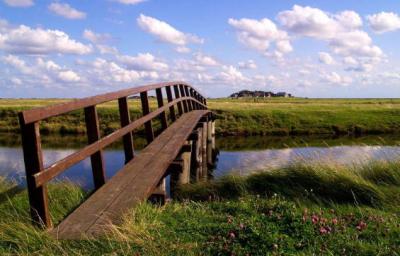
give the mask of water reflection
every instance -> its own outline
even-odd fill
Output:
[[[237,170],[242,174],[246,174],[255,170],[266,170],[289,165],[298,160],[310,162],[331,162],[339,164],[357,164],[379,159],[390,160],[397,160],[400,155],[400,136],[367,136],[363,137],[242,137],[217,138],[217,147],[219,151],[218,160],[211,176],[218,177]],[[24,166],[19,137],[0,133],[0,175],[15,180],[24,186]],[[71,154],[86,144],[86,139],[82,137],[71,136],[63,137],[53,137],[49,136],[43,138],[43,148],[44,162],[46,166]],[[89,158],[65,171],[58,179],[68,179],[79,184],[86,189],[93,189],[93,183]],[[124,156],[121,143],[114,143],[103,152],[106,166],[106,174],[109,179],[124,165]],[[146,144],[143,138],[135,138],[135,148],[140,150]]]
[[[243,175],[256,171],[270,170],[276,168],[288,166],[297,162],[314,163],[333,163],[339,165],[353,165],[364,164],[376,160],[385,160],[390,161],[399,160],[400,154],[400,147],[396,146],[345,146],[323,147],[306,147],[279,149],[267,149],[259,151],[251,151],[231,152],[225,151],[221,152],[217,166],[214,172],[214,177],[225,175],[231,172],[236,172]]]

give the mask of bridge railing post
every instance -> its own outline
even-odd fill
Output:
[[[30,207],[30,212],[32,220],[35,225],[42,225],[47,228],[53,227],[48,207],[48,202],[47,189],[46,185],[36,187],[35,182],[34,175],[40,172],[44,169],[42,155],[41,143],[39,127],[39,123],[37,122],[25,124],[23,120],[22,114],[19,115],[21,129],[23,153],[26,172],[26,177]]]
[[[150,113],[148,95],[147,91],[140,93],[142,108],[143,117]],[[147,142],[150,143],[154,140],[154,134],[152,124],[152,120],[145,122],[144,127],[145,125],[145,130]]]
[[[175,99],[179,99],[180,98],[180,94],[179,87],[178,85],[174,85],[174,87]],[[180,116],[183,114],[182,102],[178,102],[177,104],[178,108],[178,112]]]
[[[190,94],[193,99],[196,99],[195,90],[191,88],[190,90]],[[194,109],[197,110],[199,109],[198,103],[194,101],[193,100]]]
[[[128,103],[128,97],[123,97],[118,99],[119,109],[121,127],[123,128],[125,126],[129,125],[131,121],[130,118],[129,108]],[[123,136],[123,141],[125,157],[125,163],[129,162],[134,156],[133,135],[131,132]]]
[[[172,102],[173,100],[171,88],[171,86],[166,86],[166,90],[167,98],[168,102]],[[169,109],[170,119],[171,117],[171,119],[173,123],[176,119],[175,111],[175,107],[173,106],[172,105]]]
[[[156,89],[156,94],[158,106],[160,108],[164,106],[163,98],[162,93],[161,87]],[[163,111],[159,116],[161,122],[162,130],[163,130],[167,129],[168,125],[165,111]]]
[[[191,99],[187,101],[188,107],[188,111],[192,111],[193,110],[193,106],[192,101]],[[185,85],[184,84],[184,89],[186,97],[190,97],[191,96],[189,92],[189,87]]]
[[[181,97],[186,97],[185,90],[184,91],[184,87],[181,83],[179,86],[180,92]],[[184,113],[187,113],[189,111],[188,106],[187,100],[184,100],[183,103]]]
[[[195,94],[195,99],[198,101],[200,101],[199,98],[200,100],[199,95],[196,90],[194,94]],[[202,109],[201,105],[198,103],[197,102],[198,109]]]
[[[100,134],[99,121],[96,106],[89,106],[84,109],[87,134],[88,144],[91,144],[95,142],[100,139]],[[106,179],[105,174],[104,162],[103,160],[102,149],[91,155],[91,162],[94,184],[96,190],[105,184]]]

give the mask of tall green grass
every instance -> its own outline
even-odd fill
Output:
[[[367,166],[344,167],[300,164],[278,170],[266,172],[257,172],[246,177],[230,176],[218,180],[181,186],[177,191],[178,197],[165,205],[160,206],[144,203],[125,214],[123,223],[115,227],[107,236],[98,239],[77,241],[63,241],[52,238],[45,232],[30,224],[26,191],[5,180],[0,180],[0,254],[11,255],[199,255],[266,255],[398,255],[400,251],[400,188],[399,163],[377,162]],[[53,221],[57,223],[84,199],[87,194],[74,184],[60,183],[49,186],[50,204]]]

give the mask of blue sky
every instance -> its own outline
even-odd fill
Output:
[[[162,81],[184,80],[197,88],[209,97],[222,97],[240,89],[284,91],[303,97],[398,97],[400,93],[400,53],[397,45],[400,40],[400,3],[396,1],[256,1],[222,0],[218,1],[202,0],[102,0],[92,1],[0,0],[0,97],[80,97]]]

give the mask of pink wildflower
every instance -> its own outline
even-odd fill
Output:
[[[360,221],[358,225],[357,224],[356,229],[360,231],[364,230],[367,226],[367,225],[364,221]]]
[[[317,224],[319,221],[319,217],[317,215],[313,214],[312,217],[312,222],[313,224]]]
[[[321,227],[319,230],[320,234],[324,234],[328,233],[327,229],[325,227]]]

